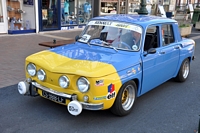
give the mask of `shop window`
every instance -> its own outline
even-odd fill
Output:
[[[58,4],[57,0],[42,0],[42,22],[43,30],[45,29],[58,28],[58,7],[57,3]]]
[[[121,0],[120,5],[120,14],[125,14],[126,12],[126,0]]]
[[[61,3],[61,26],[71,25],[75,25],[86,24],[92,16],[92,0],[80,0],[76,1],[72,0],[62,0]]]
[[[7,0],[6,2],[7,6],[8,22],[8,33],[11,34],[24,33],[28,33],[35,32],[35,15],[34,4],[33,2],[29,2],[23,1],[24,2],[17,0]]]
[[[102,15],[107,14],[117,14],[117,4],[118,0],[110,2],[101,2],[100,14]]]
[[[61,11],[62,9],[61,14],[61,25],[64,26],[62,25],[76,24],[76,15],[75,4],[76,4],[74,0],[62,0],[61,3]]]
[[[132,2],[128,3],[128,13],[130,14],[134,14],[137,12],[135,12],[138,8],[139,10],[140,5],[139,0],[133,0],[135,1],[130,1]]]
[[[78,7],[79,7],[78,10],[78,15],[77,13],[78,19],[78,23],[81,24],[86,24],[91,19],[92,15],[92,0],[79,0]]]

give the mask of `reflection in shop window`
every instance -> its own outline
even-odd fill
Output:
[[[125,14],[126,12],[126,2],[125,1],[127,0],[121,0],[120,5],[120,14]]]
[[[62,25],[76,24],[76,15],[75,4],[76,4],[74,0],[61,0],[61,25],[64,26]]]
[[[83,24],[87,23],[92,16],[92,0],[79,0],[78,16],[78,20],[79,24]]]
[[[72,0],[61,0],[61,25],[63,26],[67,25],[71,25],[86,24],[92,16],[92,0],[80,0],[76,1]]]
[[[117,14],[117,2],[101,2],[101,15],[105,14],[109,14],[107,13],[112,14]]]
[[[58,3],[57,0],[42,0],[42,23],[43,29],[54,28],[58,28],[58,20],[57,11],[58,13],[57,9],[58,11],[57,6],[58,8],[57,3]]]
[[[136,1],[132,1],[128,3],[128,13],[130,14],[134,14],[138,12],[134,12],[138,9],[139,9],[140,5],[139,0],[134,0]]]

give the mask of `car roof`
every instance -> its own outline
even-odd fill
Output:
[[[92,18],[92,20],[105,20],[118,21],[130,23],[137,24],[142,26],[145,27],[152,24],[161,23],[176,23],[178,22],[172,19],[156,16],[150,15],[145,15],[129,14],[116,14],[114,15],[101,16]]]

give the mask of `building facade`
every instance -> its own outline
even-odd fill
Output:
[[[97,16],[116,14],[136,14],[135,10],[140,8],[140,0],[0,0],[0,33],[16,34],[21,33],[25,33],[36,32],[36,33],[44,31],[59,30],[63,30],[73,28],[81,27],[87,23],[90,18]],[[176,10],[177,5],[192,4],[198,3],[198,0],[147,0],[147,9],[149,14],[156,15],[152,13],[156,6],[155,5],[162,5],[167,13],[170,10]]]

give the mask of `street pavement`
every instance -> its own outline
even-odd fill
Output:
[[[4,35],[0,35],[0,88],[6,87],[7,86],[14,85],[21,81],[25,79],[25,66],[24,68],[25,58],[29,55],[38,52],[42,50],[49,49],[49,48],[43,46],[39,46],[38,43],[42,42],[46,42],[53,41],[53,39],[60,40],[66,40],[70,38],[75,38],[75,36],[80,34],[82,30],[83,29],[75,29],[71,30],[53,31],[52,31],[30,34],[9,35],[9,34]],[[196,30],[193,27],[192,34],[188,37],[194,39],[199,39],[200,37],[200,31]]]
[[[29,55],[49,48],[41,46],[37,43],[56,40],[63,40],[72,38],[81,33],[81,30],[70,30],[68,31],[44,32],[37,34],[13,35],[0,35],[0,80],[1,98],[0,107],[4,107],[0,109],[0,133],[7,133],[48,132],[70,132],[74,133],[83,132],[94,132],[94,131],[102,133],[109,132],[122,132],[151,133],[184,133],[195,132],[197,131],[199,115],[199,93],[197,93],[199,88],[199,79],[198,64],[200,64],[198,58],[190,65],[194,71],[191,71],[190,77],[187,82],[181,84],[170,81],[160,86],[141,97],[137,99],[135,107],[132,113],[126,117],[117,117],[110,115],[110,111],[93,111],[93,112],[85,110],[78,117],[74,117],[68,114],[65,106],[61,106],[45,99],[40,98],[24,97],[18,94],[16,90],[17,84],[20,81],[25,79],[25,72],[24,64],[25,58]],[[200,31],[193,29],[192,34],[188,37],[200,41]],[[196,51],[196,56],[199,57],[198,48]]]

